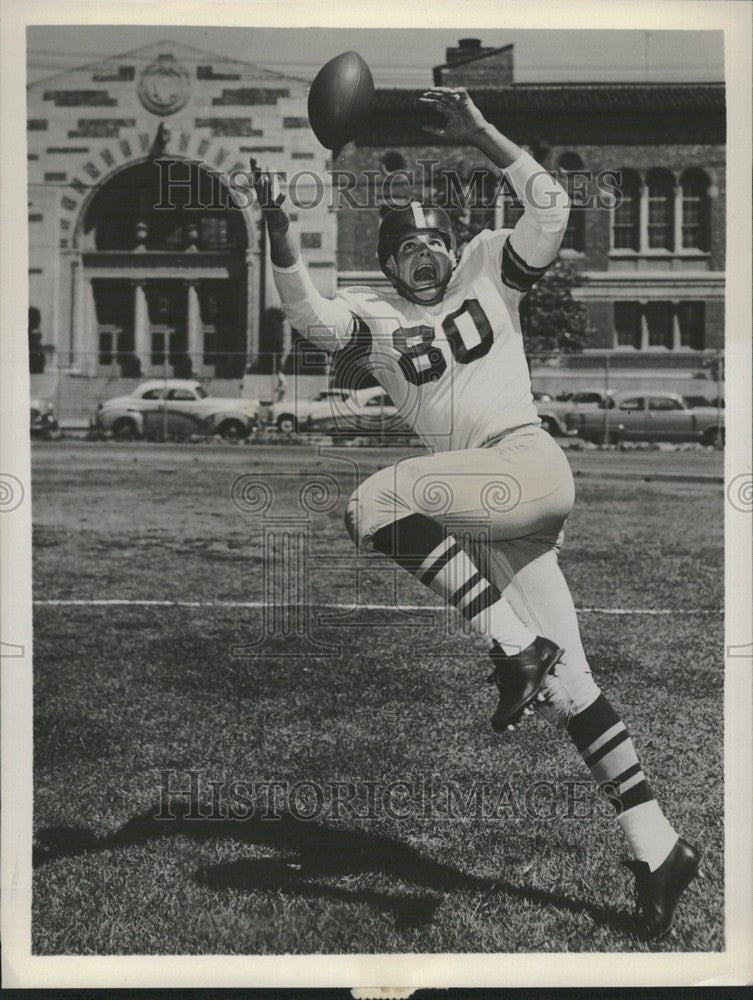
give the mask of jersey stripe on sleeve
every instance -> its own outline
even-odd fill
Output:
[[[526,263],[515,250],[508,237],[505,243],[502,252],[501,275],[503,282],[510,287],[521,292],[527,292],[533,285],[545,272],[549,265],[535,267]]]

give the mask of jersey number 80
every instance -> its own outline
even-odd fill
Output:
[[[435,344],[435,330],[431,327],[420,325],[407,328],[397,328],[393,333],[393,345],[400,355],[399,366],[407,381],[418,386],[438,381],[446,370],[447,363],[439,346]],[[441,325],[456,364],[467,364],[485,356],[490,350],[494,337],[491,324],[477,299],[469,299],[464,302],[461,307],[445,317]]]

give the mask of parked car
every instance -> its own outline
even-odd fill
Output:
[[[116,440],[131,440],[139,438],[186,437],[193,434],[216,435],[232,441],[244,439],[257,429],[258,423],[259,400],[234,398],[210,397],[199,381],[183,379],[155,379],[140,384],[131,395],[116,397],[99,404],[94,420],[95,429],[111,433]]]
[[[48,439],[52,433],[57,432],[59,427],[53,405],[50,401],[35,398],[30,400],[30,434],[32,438]]]
[[[342,400],[333,400],[329,416],[312,417],[308,427],[313,431],[329,435],[337,439],[346,439],[352,437],[369,436],[412,435],[412,430],[398,411],[389,395],[379,385],[347,394]]]
[[[684,442],[697,441],[706,445],[721,447],[724,443],[724,412],[716,407],[689,407],[680,394],[643,394],[637,393],[620,399],[609,413],[608,428],[608,439],[611,444],[623,441],[671,441]],[[583,411],[577,416],[576,429],[580,437],[598,443],[603,440],[605,422],[603,411]]]
[[[689,408],[705,407],[724,408],[725,404],[724,397],[717,397],[716,399],[700,396],[683,395],[683,399]]]
[[[332,416],[337,413],[337,407],[351,395],[349,391],[342,389],[326,389],[307,399],[284,400],[273,404],[269,409],[269,421],[284,433],[303,432],[313,430],[315,422]]]
[[[599,390],[580,390],[561,394],[554,400],[546,396],[540,400],[534,392],[534,399],[543,427],[553,435],[561,435],[573,433],[573,425],[568,423],[569,419],[574,415],[587,410],[603,410],[605,405],[614,406],[614,400],[612,394]]]

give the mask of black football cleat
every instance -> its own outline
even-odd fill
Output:
[[[490,653],[494,668],[486,681],[496,683],[499,691],[499,704],[491,720],[492,728],[497,732],[502,732],[519,721],[526,707],[532,703],[543,687],[549,674],[565,652],[554,643],[542,637],[538,637],[519,654],[506,655],[496,642]]]
[[[681,837],[660,868],[652,872],[646,863],[633,861],[630,866],[635,876],[636,919],[640,936],[648,940],[656,940],[665,936],[672,927],[680,896],[697,874],[700,866],[701,852]]]

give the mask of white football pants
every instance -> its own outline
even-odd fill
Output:
[[[537,634],[556,642],[566,651],[547,687],[548,702],[540,711],[553,723],[563,729],[572,717],[587,708],[599,695],[582,646],[574,603],[557,560],[565,523],[574,503],[574,483],[566,455],[547,432],[533,424],[512,431],[496,443],[485,447],[408,458],[367,478],[349,499],[347,518],[358,544],[368,549],[374,532],[414,512],[435,518],[462,541],[481,572],[500,590],[522,622]]]

